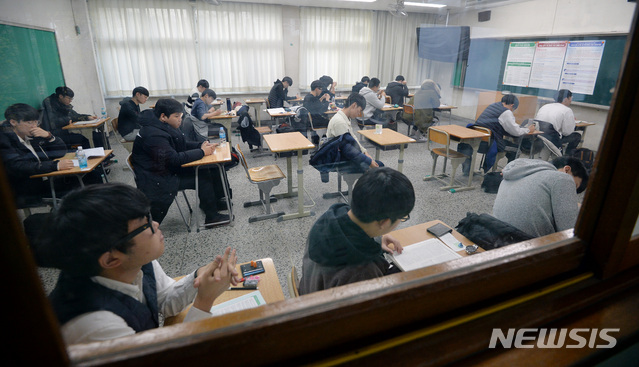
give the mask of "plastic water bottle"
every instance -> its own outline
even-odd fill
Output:
[[[223,127],[220,127],[219,134],[220,142],[220,146],[224,147],[226,144],[226,136],[225,131]]]
[[[77,148],[76,156],[80,169],[82,170],[86,170],[88,166],[88,163],[86,154],[83,150],[81,146]]]
[[[106,119],[107,117],[107,116],[105,108],[102,108],[101,111],[101,117],[102,119]]]

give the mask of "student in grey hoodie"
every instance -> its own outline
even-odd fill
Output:
[[[365,125],[370,125],[381,124],[387,127],[389,121],[385,121],[374,119],[373,116],[376,110],[380,110],[384,107],[386,95],[384,91],[380,89],[380,80],[377,78],[372,78],[367,87],[363,87],[360,91],[359,94],[363,95],[366,100],[366,106],[362,115],[362,119]]]
[[[402,244],[387,234],[397,227],[399,223],[408,220],[415,203],[414,189],[409,179],[404,174],[387,167],[370,169],[357,182],[352,192],[351,205],[342,203],[334,204],[314,224],[308,236],[306,252],[303,258],[303,270],[299,290],[300,294],[306,294],[355,282],[384,276],[389,273],[389,264],[382,255],[384,251],[392,253],[391,245],[398,253],[402,252]],[[381,243],[374,239],[381,236]]]
[[[575,158],[569,157],[559,157],[550,163],[542,160],[518,159],[511,162],[503,170],[503,180],[500,185],[493,209],[493,215],[498,219],[512,225],[534,237],[539,237],[574,227],[579,209],[577,194],[584,191],[588,180],[588,174],[582,162]]]

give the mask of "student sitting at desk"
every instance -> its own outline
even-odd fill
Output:
[[[572,109],[569,107],[572,101],[572,91],[565,89],[558,90],[555,103],[546,104],[540,108],[536,115],[535,119],[540,124],[539,129],[544,132],[544,137],[551,141],[558,149],[562,150],[562,145],[567,144],[566,150],[563,154],[569,156],[573,154],[581,139],[581,134],[575,131],[575,118]]]
[[[384,118],[380,118],[383,113],[381,110],[385,104],[385,92],[380,89],[380,80],[377,78],[372,78],[369,83],[368,87],[363,87],[358,94],[363,95],[366,100],[366,106],[363,112],[362,118],[364,125],[370,125],[381,124],[386,128],[388,125],[388,120]]]
[[[189,96],[185,104],[185,108],[186,112],[190,114],[195,101],[201,97],[201,93],[206,89],[209,89],[209,83],[206,79],[202,79],[198,81],[198,82],[195,88],[191,91]]]
[[[135,87],[132,92],[132,97],[127,97],[119,102],[120,106],[121,106],[118,117],[118,131],[124,140],[129,141],[134,141],[140,128],[138,121],[138,116],[140,112],[139,104],[145,104],[149,96],[149,91],[143,87]]]
[[[193,303],[185,319],[191,321],[211,317],[210,310],[215,299],[238,281],[235,250],[226,249],[223,257],[218,255],[214,261],[176,281],[166,275],[157,260],[165,252],[164,237],[158,223],[151,217],[148,200],[142,192],[126,184],[90,185],[68,194],[53,214],[34,250],[36,260],[40,266],[61,269],[57,283],[49,298],[61,327],[62,336],[67,344],[74,344],[114,339],[163,326],[164,318],[176,315]]]
[[[275,81],[273,86],[270,91],[268,97],[268,103],[269,108],[280,108],[284,107],[284,101],[293,100],[291,99],[296,99],[300,96],[288,97],[287,95],[288,91],[288,87],[293,86],[293,81],[290,77],[286,76],[280,81],[279,79]]]
[[[352,88],[351,94],[352,93],[359,93],[362,88],[368,86],[370,79],[368,76],[365,76],[361,78],[360,82],[356,82],[356,83]]]
[[[313,127],[317,128],[320,127],[327,127],[329,120],[325,113],[329,107],[330,94],[324,94],[320,97],[322,90],[322,83],[318,80],[316,80],[311,83],[311,92],[304,97],[303,103],[303,107],[307,109],[310,113],[313,121]]]
[[[306,294],[356,282],[381,277],[393,271],[383,256],[384,251],[394,253],[389,244],[399,253],[403,251],[402,244],[387,234],[398,226],[400,222],[408,220],[415,203],[415,194],[410,180],[404,174],[387,167],[369,170],[357,182],[352,192],[351,205],[340,203],[332,205],[316,222],[311,229],[307,241],[307,246],[303,259],[303,270],[299,290],[300,294]],[[381,243],[374,239],[381,236]]]
[[[439,107],[440,105],[441,92],[439,87],[432,79],[425,79],[422,83],[420,88],[409,101],[408,104],[414,107],[414,114],[403,114],[403,118],[408,121],[413,121],[414,125],[413,128],[419,129],[420,135],[417,140],[423,142],[427,141],[428,129],[435,121],[434,109]]]
[[[535,127],[533,123],[528,127],[522,127],[516,123],[513,111],[517,109],[519,102],[518,98],[512,94],[507,94],[502,97],[501,102],[496,102],[490,105],[484,110],[475,123],[475,125],[490,129],[492,133],[491,137],[494,147],[488,147],[488,151],[483,168],[486,173],[493,166],[497,152],[502,152],[506,150],[506,145],[517,149],[517,144],[512,143],[503,138],[506,136],[513,137],[519,137],[535,131]],[[462,143],[458,147],[458,151],[470,157],[474,151],[468,144]],[[462,165],[463,175],[468,176],[470,171],[471,158],[468,158]],[[515,151],[509,151],[506,155],[508,162],[512,161],[516,155]]]
[[[98,118],[94,115],[80,114],[76,112],[71,104],[74,97],[74,93],[72,89],[65,86],[61,86],[56,88],[55,92],[43,100],[42,124],[42,128],[61,138],[66,144],[69,150],[74,150],[74,147],[80,145],[86,149],[90,148],[90,144],[87,138],[80,134],[68,132],[70,130],[63,130],[63,127],[77,121],[86,121]],[[94,133],[93,137],[95,146],[102,146],[102,140],[101,133]]]
[[[74,167],[73,160],[67,159],[53,160],[65,155],[67,151],[66,145],[62,139],[39,127],[39,112],[30,105],[19,103],[8,107],[4,114],[6,121],[1,125],[0,142],[0,151],[9,181],[16,198],[16,203],[19,207],[40,202],[43,197],[50,197],[50,187],[48,183],[40,178],[31,180],[30,176],[58,171],[68,170]],[[68,178],[55,180],[56,192],[67,191],[79,185],[77,179],[68,177]],[[85,183],[96,183],[101,181],[99,176],[95,171],[86,175],[84,179]]]
[[[154,109],[141,112],[139,121],[142,127],[134,143],[132,153],[132,159],[137,187],[151,200],[151,214],[161,224],[179,189],[195,189],[195,172],[193,168],[181,168],[183,164],[198,160],[214,153],[217,144],[210,144],[207,140],[202,143],[186,140],[180,128],[182,112],[182,104],[175,99],[158,99]],[[223,188],[217,168],[201,168],[199,172],[199,191],[200,207],[206,215],[205,224],[210,224],[229,220],[229,216],[218,212],[224,193]]]
[[[216,109],[210,105],[216,100],[216,93],[210,89],[205,89],[202,93],[200,98],[195,101],[191,110],[191,118],[189,118],[189,122],[193,125],[198,134],[205,138],[212,135],[217,135],[221,124],[215,124],[208,121],[207,120],[213,117],[221,115],[224,112],[220,109]]]
[[[322,85],[322,92],[320,95],[321,98],[324,94],[329,94],[329,99],[332,100],[335,96],[336,91],[335,89],[337,84],[338,83],[333,80],[333,78],[327,75],[324,75],[318,79],[321,83]]]
[[[352,160],[355,171],[364,172],[369,168],[374,168],[384,166],[383,163],[372,158],[358,140],[352,129],[351,119],[355,118],[361,114],[367,103],[364,97],[360,94],[356,93],[352,93],[347,99],[345,103],[346,107],[340,110],[333,116],[329,122],[326,134],[329,139],[337,137],[349,133],[348,140],[352,149],[347,150],[350,152],[357,152],[354,159]],[[349,154],[343,154],[343,156],[349,156]]]
[[[406,80],[402,75],[398,75],[394,82],[390,82],[387,86],[385,91],[386,95],[391,96],[391,104],[395,105],[404,106],[404,99],[409,93]]]

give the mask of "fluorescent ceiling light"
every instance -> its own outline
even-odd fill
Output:
[[[426,3],[418,2],[404,2],[404,5],[409,6],[427,7],[438,8],[442,8],[446,6],[447,5],[441,4]]]
[[[374,2],[377,0],[342,0],[344,1],[359,2]]]

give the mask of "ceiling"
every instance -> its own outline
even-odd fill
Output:
[[[397,5],[397,0],[377,0],[373,2],[360,2],[341,0],[323,0],[319,1],[313,0],[218,0],[221,2],[242,2],[253,3],[274,4],[294,6],[304,6],[357,9],[389,10],[389,5]],[[404,0],[407,1],[440,4],[447,5],[443,9],[418,7],[406,5],[405,12],[433,13],[457,13],[470,10],[482,10],[515,3],[530,1],[533,0]]]

